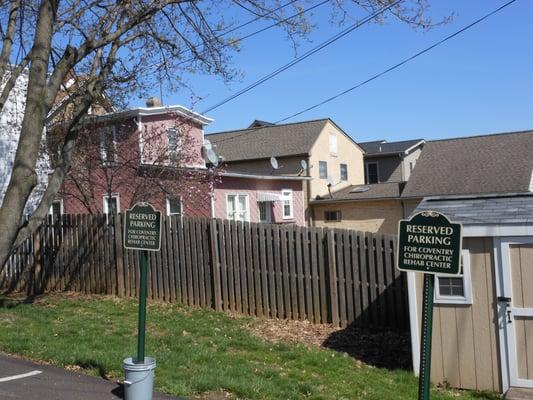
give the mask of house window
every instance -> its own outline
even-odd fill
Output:
[[[272,203],[270,202],[260,202],[258,203],[259,215],[259,221],[265,223],[271,223],[272,221]]]
[[[168,154],[169,158],[171,161],[175,161],[178,159],[180,147],[180,142],[179,131],[175,128],[170,128],[167,130],[168,142]]]
[[[179,198],[167,197],[167,215],[169,216],[173,216],[175,215],[181,217],[183,213],[182,209],[182,205],[181,198]]]
[[[327,162],[325,161],[319,161],[319,177],[322,179],[327,179],[328,174],[327,169]]]
[[[342,181],[347,181],[348,179],[348,173],[347,164],[340,164],[340,177]]]
[[[63,203],[61,199],[57,200],[54,200],[51,205],[49,211],[49,215],[51,215],[52,216],[54,221],[58,219],[63,213]]]
[[[103,210],[104,214],[118,214],[120,211],[120,198],[119,194],[112,194],[111,196],[105,195],[103,198]]]
[[[249,221],[249,208],[248,195],[227,195],[227,218],[231,220],[240,221]]]
[[[335,134],[330,134],[329,137],[329,142],[330,154],[336,156],[337,154],[337,135]]]
[[[283,189],[282,192],[283,215],[284,220],[285,219],[289,219],[293,218],[293,193],[291,189]]]
[[[342,218],[341,211],[337,210],[335,211],[325,211],[324,214],[324,220],[327,222],[337,221],[341,221],[341,216]]]
[[[470,257],[468,249],[463,249],[461,255],[461,274],[452,276],[440,275],[435,275],[435,303],[448,304],[472,304],[472,287],[470,267]]]
[[[116,135],[116,130],[115,126],[108,126],[101,129],[100,144],[101,158],[104,165],[114,164],[117,160],[117,152],[116,148],[117,144]]]
[[[374,162],[372,163],[368,163],[367,162],[365,171],[366,173],[366,183],[369,184],[379,183],[378,163]]]

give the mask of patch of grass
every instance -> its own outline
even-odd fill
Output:
[[[305,346],[268,342],[250,333],[244,326],[253,322],[251,318],[232,318],[222,313],[174,305],[149,303],[147,318],[147,355],[157,358],[156,387],[161,391],[176,395],[193,396],[205,393],[228,393],[232,398],[247,399],[322,399],[326,400],[357,399],[415,399],[417,394],[417,379],[407,371],[389,371],[364,365],[354,359],[330,350]],[[92,374],[118,379],[123,378],[121,363],[124,358],[135,355],[136,344],[137,302],[132,300],[93,296],[89,298],[69,298],[49,297],[32,304],[0,302],[0,321],[4,321],[0,330],[0,350],[17,354],[36,360],[40,360],[71,369],[81,368]],[[486,393],[435,389],[431,399],[498,399],[497,395]]]

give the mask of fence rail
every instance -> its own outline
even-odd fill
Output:
[[[396,236],[376,234],[347,230],[261,224],[213,219],[168,217],[162,219],[162,251],[149,253],[148,296],[153,299],[224,310],[261,317],[312,321],[316,323],[331,323],[341,326],[353,324],[361,327],[406,330],[408,322],[405,279],[395,267]],[[52,291],[67,291],[124,296],[138,296],[139,269],[137,252],[123,248],[123,216],[89,215],[64,215],[55,220],[48,219],[33,236],[17,248],[0,274],[0,286],[3,290],[33,293]]]

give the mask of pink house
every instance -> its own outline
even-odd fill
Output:
[[[111,213],[122,212],[140,201],[147,201],[168,215],[202,216],[256,222],[282,223],[305,225],[303,185],[306,177],[225,171],[224,162],[217,167],[207,165],[202,155],[202,147],[205,141],[203,128],[213,120],[181,106],[162,106],[152,99],[146,106],[99,116],[91,116],[85,124],[71,168],[51,209],[51,213]]]

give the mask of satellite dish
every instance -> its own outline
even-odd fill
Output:
[[[207,139],[204,139],[204,141],[203,146],[207,149],[212,149],[213,147],[212,143]]]
[[[204,144],[201,149],[202,155],[205,161],[211,164],[216,167],[219,163],[219,158],[213,149],[210,143],[207,147],[205,143]]]
[[[300,161],[301,167],[304,171],[308,169],[308,165],[306,160],[303,159]]]
[[[275,170],[279,169],[279,164],[277,160],[273,155],[270,159],[270,162],[273,169]]]

